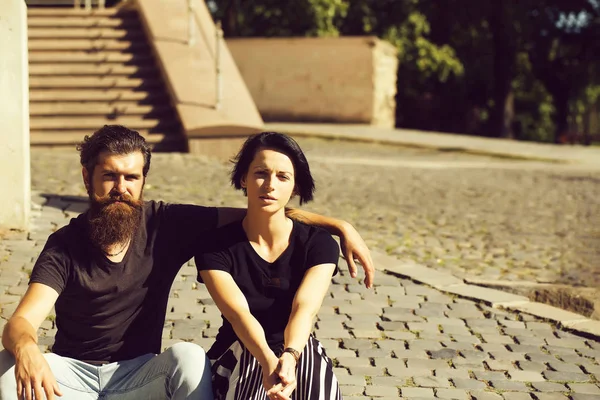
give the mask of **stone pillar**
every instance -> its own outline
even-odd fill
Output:
[[[1,123],[0,136],[0,228],[17,229],[27,229],[31,207],[30,150],[29,125],[28,62],[27,33],[27,12],[25,0],[1,0],[2,4],[0,8],[0,119]]]

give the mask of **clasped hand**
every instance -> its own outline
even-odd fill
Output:
[[[275,359],[273,363],[273,368],[269,367],[269,371],[263,370],[263,384],[269,399],[278,400],[291,400],[291,396],[297,385],[296,376],[296,360],[288,353],[283,353],[279,359]]]

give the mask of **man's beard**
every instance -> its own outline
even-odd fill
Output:
[[[142,194],[138,200],[134,200],[130,195],[111,194],[101,197],[91,193],[90,198],[89,223],[89,232],[91,241],[102,250],[106,252],[112,245],[119,244],[125,244],[130,240],[140,224],[143,205]]]

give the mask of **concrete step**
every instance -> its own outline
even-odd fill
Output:
[[[40,117],[32,118],[29,122],[30,132],[53,131],[63,130],[67,131],[78,130],[91,130],[96,129],[107,124],[115,124],[124,125],[129,128],[137,130],[140,129],[146,129],[150,132],[155,132],[175,129],[178,125],[177,119],[166,119],[162,120],[156,119],[144,119],[133,116],[126,116],[114,118],[107,118],[102,116],[92,117],[78,117],[67,117],[69,118],[59,117],[55,118],[49,117]]]
[[[146,90],[163,86],[159,76],[153,78],[149,77],[145,78],[109,77],[45,77],[35,76],[29,78],[30,90],[43,89],[58,89],[63,88],[67,89],[74,88],[94,88],[108,90],[115,88],[141,89]]]
[[[90,18],[97,17],[136,16],[135,12],[121,8],[114,8],[114,7],[102,9],[95,8],[91,10],[86,10],[82,8],[66,8],[60,7],[52,8],[48,7],[46,8],[28,8],[27,13],[28,19],[38,17],[46,17],[50,16],[65,17],[74,17],[72,16]]]
[[[127,40],[105,39],[92,40],[80,39],[66,39],[60,40],[38,39],[33,39],[28,42],[29,52],[42,51],[79,51],[83,50],[88,51],[121,51],[126,50],[130,51],[149,52],[151,51],[150,47],[146,41],[133,41]]]
[[[92,53],[84,51],[75,51],[71,52],[65,51],[50,51],[38,52],[34,51],[29,53],[29,64],[44,63],[113,63],[142,64],[146,64],[150,63],[154,66],[153,58],[151,53],[135,53],[137,54],[114,52],[100,52]]]
[[[75,16],[47,16],[42,17],[28,17],[28,28],[40,27],[57,28],[57,27],[68,28],[113,28],[117,27],[122,28],[136,27],[141,29],[141,25],[138,19],[134,16],[122,18],[92,17]]]
[[[34,64],[29,66],[29,75],[32,76],[84,76],[88,75],[101,76],[109,75],[113,76],[118,75],[135,75],[139,76],[150,75],[154,75],[158,74],[158,70],[154,65],[140,66],[133,65],[113,64],[57,64],[46,63],[42,64]]]
[[[30,40],[35,39],[44,39],[48,40],[51,38],[52,40],[59,39],[86,39],[90,40],[107,39],[122,39],[126,38],[130,40],[140,40],[145,41],[145,35],[142,29],[129,29],[115,28],[111,29],[101,28],[62,28],[30,27],[28,31],[28,37]]]
[[[30,132],[55,131],[94,130],[106,124],[120,124],[135,130],[147,130],[150,132],[167,131],[178,127],[178,123],[176,119],[167,119],[163,120],[155,119],[144,119],[133,116],[125,116],[114,118],[107,118],[102,116],[90,117],[73,116],[68,118],[62,117],[41,117],[31,118],[30,123]]]
[[[98,126],[90,130],[78,130],[67,132],[62,131],[34,132],[30,133],[30,146],[72,147],[83,141],[84,137],[91,134],[102,126]],[[151,133],[147,130],[137,130],[152,146],[153,151],[186,151],[187,141],[184,136],[180,135],[177,131],[167,133],[163,132]]]
[[[136,91],[124,89],[112,89],[109,91],[103,91],[87,89],[74,89],[66,90],[56,89],[54,90],[30,90],[29,96],[31,103],[38,102],[48,102],[52,101],[61,102],[84,102],[88,101],[103,102],[109,102],[112,104],[117,104],[121,102],[148,102],[154,103],[169,102],[168,96],[162,90],[156,92]]]
[[[122,116],[120,115],[135,116],[158,117],[171,115],[172,109],[170,104],[166,103],[162,105],[154,105],[152,104],[142,105],[134,103],[121,103],[113,104],[97,102],[71,103],[66,102],[58,103],[41,103],[37,102],[30,105],[30,116],[81,116],[85,115],[100,116]]]
[[[80,131],[73,131],[69,132],[57,131],[45,132],[41,133],[37,132],[31,133],[30,140],[32,145],[55,145],[76,144],[82,141],[86,135],[92,134],[95,130],[84,130]],[[168,135],[157,133],[150,133],[146,130],[142,131],[137,131],[148,141],[157,142],[165,139]],[[99,127],[95,129],[102,128]]]

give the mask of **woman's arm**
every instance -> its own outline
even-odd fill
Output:
[[[324,298],[327,293],[335,267],[335,264],[322,264],[308,269],[294,298],[292,305],[292,310],[284,333],[285,348],[292,348],[300,352],[303,350],[307,343],[310,334],[312,330],[314,320],[320,308]]]
[[[231,324],[236,334],[245,346],[258,361],[264,370],[272,372],[276,366],[278,361],[277,357],[268,346],[263,328],[250,311],[248,303],[244,295],[235,282],[232,276],[227,272],[219,270],[201,270],[200,274],[212,298],[223,315]]]
[[[292,305],[292,310],[284,334],[284,349],[290,348],[300,353],[305,347],[312,329],[314,319],[320,308],[324,298],[327,293],[332,276],[336,268],[335,264],[329,263],[318,265],[308,269],[294,298]],[[276,371],[284,387],[276,386],[267,392],[268,396],[275,395],[275,399],[287,399],[296,387],[296,357],[288,352],[284,352],[279,359]]]

